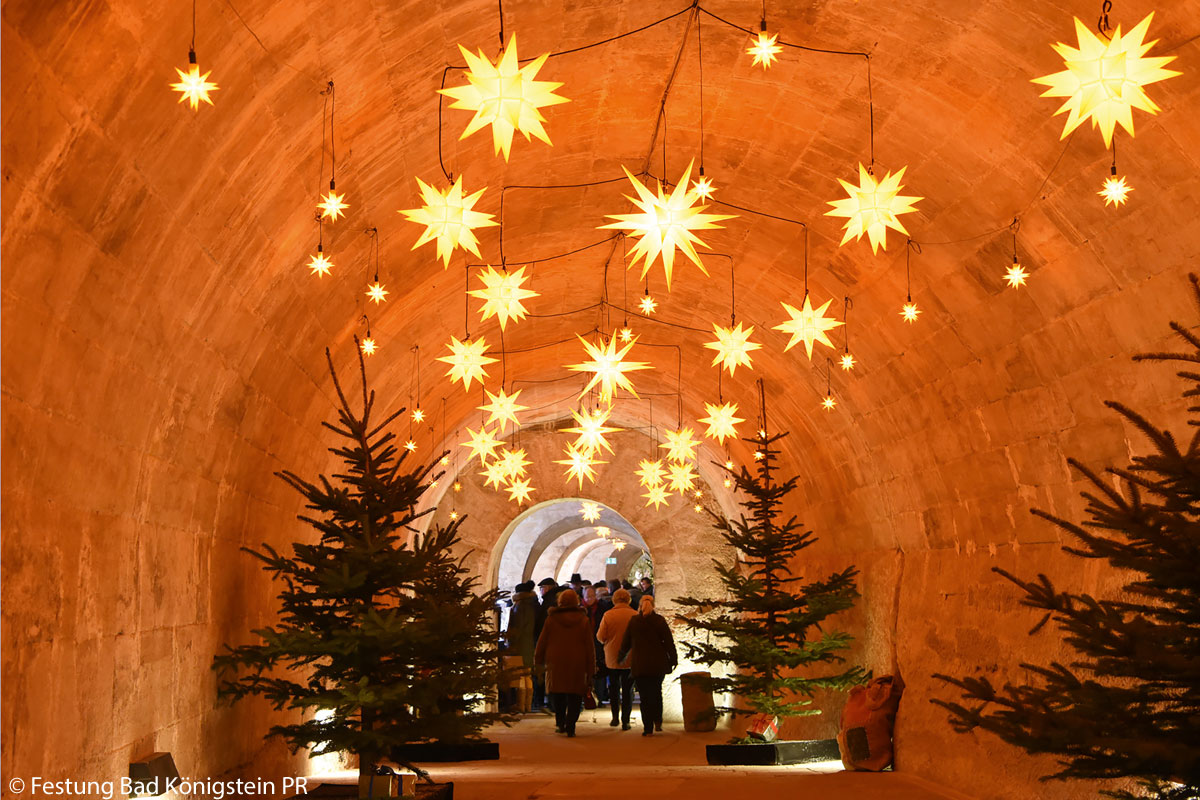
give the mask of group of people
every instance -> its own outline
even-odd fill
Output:
[[[547,708],[555,714],[557,731],[573,738],[586,695],[592,695],[598,704],[609,703],[612,715],[611,726],[630,731],[635,686],[639,696],[643,737],[662,730],[663,697],[661,688],[666,675],[677,667],[677,652],[667,621],[655,611],[654,584],[644,577],[634,586],[627,581],[584,581],[577,573],[566,586],[548,577],[535,586],[532,580],[516,585],[506,635],[509,653],[520,658],[524,666],[532,669],[531,709]]]

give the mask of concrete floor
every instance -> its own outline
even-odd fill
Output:
[[[608,726],[609,712],[603,708],[595,712],[584,711],[574,740],[555,733],[552,716],[528,715],[510,728],[496,728],[488,736],[501,744],[500,761],[427,765],[436,781],[454,781],[456,800],[547,800],[565,798],[636,796],[664,800],[767,798],[786,797],[836,798],[840,800],[971,800],[966,796],[901,773],[850,773],[840,771],[840,763],[798,767],[715,767],[706,765],[704,745],[727,741],[728,735],[720,731],[708,734],[684,733],[679,725],[667,724],[666,730],[649,738],[641,737],[635,709],[634,729],[626,732]]]

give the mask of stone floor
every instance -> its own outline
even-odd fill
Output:
[[[609,714],[604,708],[596,712],[584,711],[573,740],[554,732],[553,717],[529,714],[510,728],[499,728],[487,734],[502,747],[500,761],[426,765],[436,781],[454,781],[454,800],[550,800],[591,797],[640,797],[664,800],[767,798],[834,798],[844,800],[971,800],[966,796],[902,773],[842,773],[840,763],[792,767],[713,767],[705,764],[705,744],[726,742],[727,735],[720,732],[708,734],[684,733],[679,726],[668,723],[664,732],[642,738],[635,711],[634,729],[626,732],[608,726]]]

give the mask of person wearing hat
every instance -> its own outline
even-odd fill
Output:
[[[578,595],[571,589],[559,593],[557,608],[551,609],[535,650],[535,664],[546,666],[546,679],[547,689],[553,701],[558,731],[574,738],[583,700],[592,683],[596,667],[593,643],[593,630],[586,614],[581,607]]]
[[[534,661],[535,629],[538,605],[533,593],[534,585],[531,580],[516,585],[512,599],[513,605],[506,631],[509,657],[513,659],[513,663],[505,665],[513,667],[512,685],[517,689],[515,706],[519,712],[531,711],[532,693],[531,669]]]
[[[666,675],[674,671],[677,665],[677,653],[671,632],[665,619],[655,612],[655,604],[653,595],[644,594],[641,599],[638,613],[629,622],[621,643],[618,658],[628,656],[631,674],[636,684],[640,698],[643,736],[651,736],[655,730],[662,730],[663,705],[662,684]]]
[[[535,625],[533,639],[535,644],[539,639],[548,615],[549,609],[555,606],[559,589],[557,582],[552,577],[547,577],[538,582],[537,589],[541,597],[540,603],[535,599]],[[531,705],[533,710],[546,710],[547,701],[544,676],[541,670],[534,669],[533,694]]]

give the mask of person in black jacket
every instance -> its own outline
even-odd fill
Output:
[[[533,639],[535,643],[539,640],[550,608],[556,607],[559,588],[557,582],[552,578],[548,577],[543,579],[536,585],[541,598],[535,609],[535,625]],[[544,672],[534,669],[534,683],[532,703],[532,710],[543,710],[548,707]]]
[[[639,614],[630,620],[621,644],[619,659],[622,663],[628,654],[631,674],[635,681],[640,698],[640,705],[644,736],[651,736],[655,730],[661,731],[663,709],[662,684],[666,675],[677,667],[677,653],[671,632],[666,620],[655,612],[654,598],[650,595],[643,595],[639,608]]]

